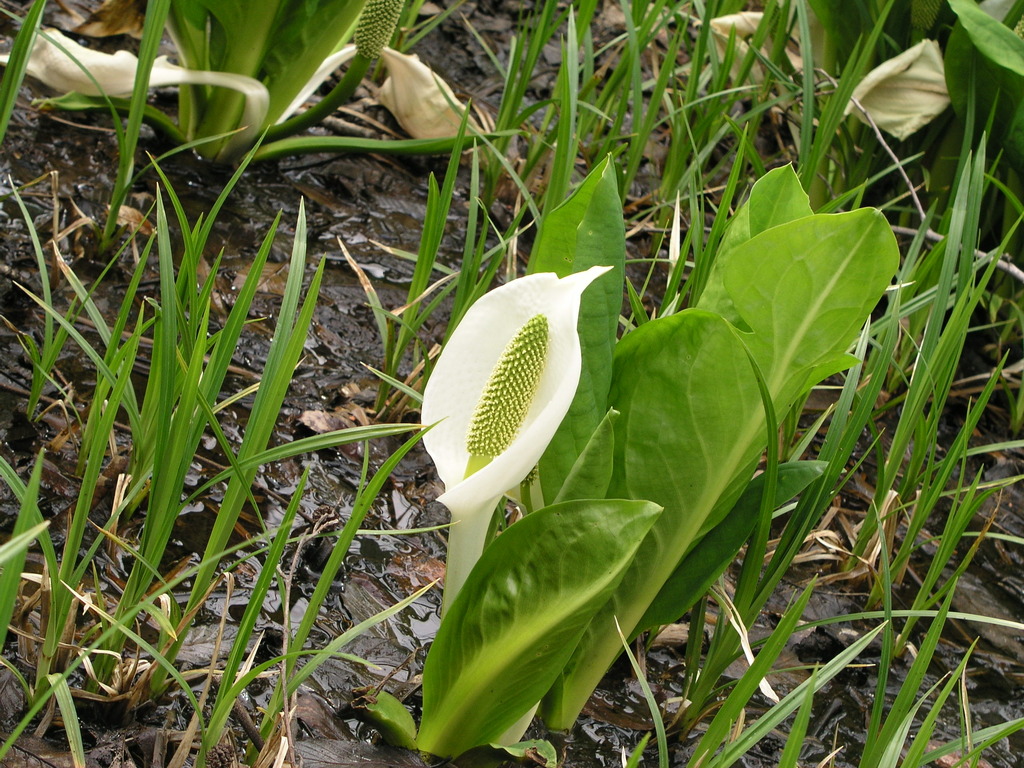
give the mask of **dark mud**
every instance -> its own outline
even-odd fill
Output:
[[[224,251],[217,291],[226,303],[279,210],[284,216],[255,310],[274,314],[301,197],[305,202],[312,260],[325,256],[328,267],[306,353],[280,418],[275,440],[284,442],[318,431],[359,423],[372,407],[376,383],[364,364],[379,365],[382,348],[360,284],[341,253],[339,238],[372,280],[386,307],[403,304],[412,265],[387,253],[381,246],[416,252],[426,206],[428,173],[443,175],[448,158],[308,157],[256,165],[245,173],[214,227],[210,255]],[[370,731],[344,713],[353,689],[391,675],[389,689],[416,697],[413,681],[438,622],[439,595],[431,593],[345,650],[379,665],[377,670],[338,660],[311,677],[299,700],[300,751],[308,766],[368,758],[377,764],[406,765],[405,756],[363,752]],[[116,143],[104,116],[43,114],[29,104],[26,89],[0,154],[0,193],[54,171],[60,229],[82,216],[102,224],[117,162]],[[401,599],[443,573],[443,543],[434,535],[359,536],[311,642],[322,644],[352,625]],[[967,685],[974,730],[1024,715],[1024,637],[1007,629],[953,620],[940,647],[928,684],[955,668],[973,637],[981,636]],[[653,724],[639,688],[623,663],[611,671],[572,733],[552,736],[573,768],[616,766]],[[301,531],[326,518],[345,521],[364,457],[358,448],[348,447],[267,466],[257,478],[256,497],[265,518],[273,524],[306,467],[311,484],[303,498]],[[873,694],[879,649],[873,646],[859,661],[867,666],[845,672],[820,693],[800,763],[814,766],[841,745],[834,766],[857,766]],[[10,328],[0,327],[0,451],[20,472],[27,473],[34,454],[67,426],[58,408],[32,421],[25,414],[30,368]],[[964,577],[953,609],[1018,620],[1024,619],[1024,555],[1019,545],[989,538]],[[169,721],[182,728],[188,716],[173,696],[134,713],[132,722],[111,729],[97,710],[82,720],[91,759],[105,768],[129,755],[139,766],[148,765],[153,733]],[[19,331],[38,334],[42,319],[14,283],[39,290],[35,260],[20,211],[9,198],[0,204],[3,255],[0,261],[0,313]],[[496,108],[498,77],[461,21],[449,20],[416,50],[455,86],[487,107]],[[427,504],[440,490],[428,457],[416,450],[401,466],[364,525],[384,532],[440,523]],[[232,173],[184,152],[160,163],[192,219],[208,210]],[[241,616],[255,572],[241,573],[232,598],[217,593],[199,617],[180,660],[187,668],[208,665],[219,615]],[[870,624],[802,631],[793,639],[786,666],[828,661]],[[55,520],[77,495],[71,445],[48,455],[42,503]],[[465,3],[460,14],[499,52],[506,47],[519,4]],[[815,590],[807,620],[862,610],[866,584],[837,580]],[[684,649],[670,643],[658,646],[648,657],[648,676],[662,702],[680,695]],[[178,560],[198,552],[218,501],[214,496],[181,516],[171,557]],[[821,558],[797,568],[752,632],[766,634],[791,597],[813,576],[837,573],[835,563]],[[103,266],[90,225],[65,236],[60,250],[84,280],[97,276]],[[288,606],[293,616],[300,615],[328,553],[314,540],[301,556]],[[226,386],[229,392],[246,385],[262,366],[270,336],[257,325],[244,338],[234,361],[241,372]],[[994,531],[1024,538],[1024,500],[1011,488],[990,503]],[[11,765],[69,765],[57,731],[44,740],[26,740]],[[22,192],[29,215],[44,237],[52,235],[53,199],[48,180]],[[459,180],[441,260],[457,264],[469,202]],[[85,407],[94,376],[69,346],[56,368],[83,395],[74,407]],[[985,755],[994,768],[1015,768],[1024,749],[1024,737],[1018,734]],[[742,760],[752,768],[776,764],[786,736],[776,732]],[[988,480],[1022,473],[1022,454],[1006,452],[986,457]],[[285,600],[275,594],[260,623],[271,649],[282,633]],[[96,296],[101,307],[116,306],[130,266],[127,256]],[[0,679],[0,728],[8,728],[21,705],[15,685]],[[153,201],[155,178],[150,172],[134,189],[128,205],[145,211]],[[700,732],[671,739],[672,765],[685,765]],[[853,518],[863,508],[871,477],[865,475],[863,492],[854,483],[841,498]],[[0,484],[0,529],[9,530],[17,509],[10,491]],[[423,332],[424,342],[438,341],[445,325],[441,312]],[[800,683],[805,671],[771,678],[781,693]],[[246,707],[265,704],[270,687],[252,686]],[[950,713],[939,730],[944,739],[959,735],[958,719]],[[146,136],[142,148],[156,156],[169,149],[158,137]],[[1003,428],[995,417],[978,443],[996,442]],[[913,573],[894,604],[903,607],[914,595]],[[220,459],[212,452],[196,465],[197,476]],[[751,720],[769,703],[754,698],[749,710]],[[377,463],[398,444],[375,445]],[[124,578],[120,562],[107,562],[108,575]],[[243,405],[226,415],[229,435],[231,415],[245,421]],[[14,643],[4,649],[6,659],[19,664]],[[896,678],[909,667],[910,657],[896,661]],[[929,550],[924,547],[915,565],[926,569]],[[493,210],[494,217],[508,220],[509,210]]]

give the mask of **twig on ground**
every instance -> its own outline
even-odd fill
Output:
[[[1013,263],[1009,254],[1003,253],[997,261],[996,267],[1019,282],[1024,283],[1024,271]],[[893,225],[890,227],[894,233],[913,237],[917,235],[919,230],[912,228]],[[945,236],[929,228],[923,232],[925,239],[931,242],[941,242]],[[979,259],[990,258],[989,254],[979,249],[975,249],[974,256]]]
[[[872,129],[877,139],[886,152],[894,162],[898,171],[907,187],[916,210],[923,224],[928,218],[920,199],[917,194],[916,189],[903,167],[903,163],[889,145],[877,124],[866,109],[857,98],[851,98],[851,102],[861,113],[868,124]]]

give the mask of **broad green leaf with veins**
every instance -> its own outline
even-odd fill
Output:
[[[583,500],[548,506],[517,522],[488,547],[446,614],[425,663],[423,673],[423,714],[418,740],[419,749],[443,757],[454,757],[473,747],[494,741],[534,706],[555,680],[596,610],[603,605],[637,552],[637,547],[662,509],[651,502],[614,500]]]

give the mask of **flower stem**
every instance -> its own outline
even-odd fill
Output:
[[[448,550],[442,606],[442,618],[446,613],[482,554],[487,544],[491,522],[498,499],[492,499],[487,501],[485,506],[470,510],[458,511],[452,508],[452,524],[448,531]]]

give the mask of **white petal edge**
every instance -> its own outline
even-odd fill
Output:
[[[451,515],[443,612],[448,608],[483,551],[491,514],[506,489],[518,485],[537,463],[574,400],[582,366],[577,324],[581,295],[588,286],[611,267],[596,267],[560,279],[552,273],[539,273],[514,280],[480,298],[467,313],[446,344],[425,388],[421,413],[423,423],[435,425],[424,437],[424,443],[447,490],[437,500],[448,508]],[[548,352],[544,370],[524,422],[509,448],[468,478],[464,477],[469,456],[465,438],[475,408],[494,366],[510,340],[527,321],[539,313],[547,316],[549,325]]]
[[[306,83],[275,123],[280,124],[302,107],[309,97],[338,67],[347,62],[356,54],[356,45],[347,45],[327,57],[310,79]]]
[[[386,46],[380,54],[390,75],[378,90],[378,100],[393,114],[400,125],[411,137],[419,139],[448,138],[456,135],[466,106],[454,95],[449,85],[414,55],[403,54]],[[479,131],[481,127],[470,116],[468,124]]]

